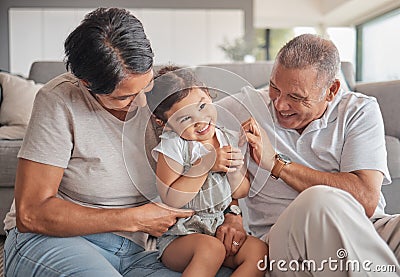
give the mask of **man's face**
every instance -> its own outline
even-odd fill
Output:
[[[309,123],[321,117],[326,109],[328,101],[330,101],[334,98],[329,97],[329,87],[322,88],[321,86],[318,86],[317,72],[314,68],[298,69],[289,69],[284,67],[277,63],[271,75],[269,91],[269,96],[273,103],[275,109],[278,122],[282,127],[296,130],[300,133],[307,127]]]

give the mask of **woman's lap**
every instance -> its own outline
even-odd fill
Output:
[[[180,276],[180,274],[169,270],[157,259],[158,251],[145,251],[139,246],[129,240],[110,233],[91,235],[84,237],[70,237],[64,238],[47,236],[29,233],[20,233],[14,228],[8,234],[4,247],[5,255],[4,259],[5,267],[5,276],[58,276],[94,276],[98,277],[105,276],[154,276],[169,277]],[[232,271],[224,267],[217,276],[229,276]]]
[[[155,276],[180,276],[176,273],[168,270],[157,260],[157,252],[143,251],[143,248],[128,240],[113,234],[102,234],[87,236],[91,241],[82,237],[69,237],[65,238],[51,237],[29,233],[20,233],[14,228],[9,232],[4,246],[5,254],[4,260],[5,264],[5,276],[98,276],[123,276],[122,273],[127,276],[133,276],[150,275],[154,272]]]

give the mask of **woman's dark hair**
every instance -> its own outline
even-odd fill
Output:
[[[208,90],[200,80],[199,81],[191,68],[183,68],[171,65],[160,68],[156,75],[153,88],[150,92],[146,93],[147,103],[154,116],[166,123],[167,122],[167,118],[165,114],[174,104],[180,101],[187,96],[193,87],[198,87],[208,94]]]
[[[85,16],[80,25],[69,35],[64,44],[66,57],[65,58],[66,67],[78,78],[87,81],[90,91],[97,94],[108,94],[113,92],[118,83],[122,80],[129,74],[137,73],[141,74],[145,73],[152,68],[153,62],[153,54],[150,43],[146,36],[141,22],[127,10],[118,8],[98,8]]]

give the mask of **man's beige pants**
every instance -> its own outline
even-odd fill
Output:
[[[269,271],[266,276],[321,276],[325,277],[336,276],[400,276],[399,262],[400,258],[400,215],[387,215],[372,219],[368,219],[363,208],[349,193],[342,190],[325,186],[316,186],[303,191],[281,215],[269,234],[267,240],[269,247],[269,260],[265,265]]]

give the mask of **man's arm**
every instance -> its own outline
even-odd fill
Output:
[[[284,166],[280,174],[280,178],[288,185],[300,192],[310,187],[317,185],[325,185],[339,188],[348,192],[362,204],[368,217],[372,216],[378,204],[380,196],[380,191],[383,179],[383,175],[380,171],[374,170],[358,170],[351,172],[342,172],[334,173],[318,171],[296,163],[292,163]],[[275,151],[272,146],[264,129],[260,127],[255,120],[252,118],[242,124],[251,148],[251,155],[258,165],[270,172],[274,164]]]
[[[247,235],[244,229],[243,224],[243,220],[241,215],[236,215],[228,213],[225,216],[225,220],[223,224],[219,226],[216,232],[215,236],[222,242],[223,242],[228,256],[235,255],[243,244],[246,239]],[[233,199],[230,205],[238,205],[238,199]],[[233,241],[237,242],[240,245],[233,245]]]
[[[359,170],[352,172],[348,172],[331,173],[318,171],[296,163],[285,165],[281,172],[280,177],[284,182],[296,190],[300,192],[310,187],[317,185],[325,185],[338,188],[349,192],[355,199],[359,201],[364,208],[367,216],[371,218],[379,202],[381,185],[383,180],[383,175],[381,172],[374,170]]]

